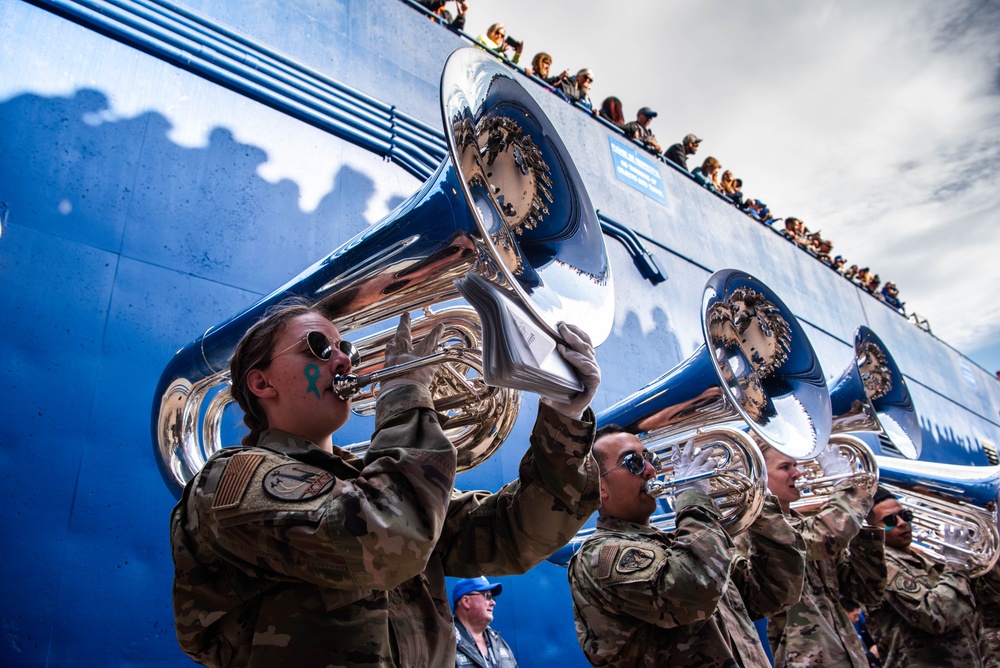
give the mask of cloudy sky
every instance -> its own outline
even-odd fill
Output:
[[[897,284],[908,309],[927,318],[934,333],[992,372],[1000,369],[1000,302],[991,295],[1000,282],[1000,0],[832,0],[749,2],[659,0],[546,2],[536,0],[471,0],[466,32],[478,36],[493,22],[505,22],[508,35],[525,40],[525,60],[541,49],[554,55],[554,71],[590,67],[595,73],[593,100],[618,95],[629,119],[646,104],[660,112],[652,127],[665,147],[691,131],[704,139],[698,158],[713,155],[743,180],[745,193],[767,201],[777,216],[797,216],[835,242],[835,252]]]

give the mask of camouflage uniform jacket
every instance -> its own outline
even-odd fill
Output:
[[[917,552],[907,553],[888,545],[885,549],[887,565],[887,587],[882,605],[867,609],[867,623],[879,649],[880,659],[884,668],[978,668],[983,665],[979,655],[975,624],[975,609],[971,581],[960,573],[945,572],[943,565],[934,562]]]
[[[524,572],[574,535],[599,502],[599,470],[590,453],[594,418],[589,409],[584,422],[570,420],[542,405],[518,479],[497,493],[453,491],[457,452],[441,431],[426,389],[407,385],[383,395],[377,404],[375,434],[363,461],[337,448],[333,455],[285,432],[265,431],[256,448],[228,448],[214,456],[188,485],[172,516],[175,621],[180,647],[194,659],[209,666],[302,666],[418,667],[455,665],[455,635],[444,578]]]
[[[831,496],[818,512],[805,515],[792,511],[791,523],[801,534],[805,542],[807,564],[801,600],[786,611],[771,617],[768,624],[768,635],[776,667],[842,668],[869,668],[864,646],[840,602],[841,595],[866,605],[876,605],[881,603],[886,584],[886,568],[884,550],[884,530],[861,527],[870,509],[872,496],[863,490],[850,486]]]
[[[720,515],[710,497],[696,491],[684,491],[677,498],[677,530],[668,534],[652,527],[609,517],[599,517],[596,533],[585,541],[568,568],[578,640],[587,658],[595,666],[736,666],[771,667],[751,620],[781,610],[799,599],[804,566],[802,540],[783,517],[774,499],[770,496],[763,512],[748,532],[753,546],[747,557],[740,556],[719,523]]]
[[[984,666],[988,668],[1000,668],[1000,561],[991,571],[973,581],[977,607],[978,620],[981,626],[980,635],[980,650]]]

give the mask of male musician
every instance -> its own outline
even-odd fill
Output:
[[[965,574],[960,559],[950,560],[943,564],[931,560],[912,548],[911,511],[905,510],[893,494],[881,486],[875,494],[874,505],[868,519],[870,524],[885,527],[887,583],[883,604],[868,609],[866,616],[869,629],[876,641],[884,668],[978,668],[982,666],[976,630],[975,607],[971,581]],[[946,556],[954,555],[955,546],[945,545],[944,549]]]
[[[871,487],[857,484],[847,477],[855,470],[836,445],[827,447],[817,458],[825,476],[844,476],[846,480],[840,483],[816,511],[803,515],[790,507],[801,496],[795,482],[802,474],[795,460],[770,447],[762,447],[768,474],[768,486],[792,524],[802,534],[806,549],[806,575],[801,599],[787,610],[770,617],[768,624],[768,635],[776,667],[829,668],[837,667],[868,668],[869,664],[864,647],[840,600],[841,595],[867,605],[876,605],[881,602],[886,583],[886,572],[883,531],[877,528],[861,528],[873,502]]]
[[[600,378],[592,347],[580,329],[562,325],[560,353],[577,371],[585,387],[569,404],[543,403],[517,480],[495,493],[453,491],[457,454],[442,430],[428,390],[434,370],[417,369],[382,386],[376,408],[376,430],[364,461],[333,445],[332,435],[349,418],[349,404],[331,391],[332,376],[351,372],[350,348],[324,314],[305,304],[283,306],[252,327],[242,339],[231,362],[232,391],[251,430],[243,448],[224,448],[188,484],[171,517],[176,631],[181,648],[192,658],[209,666],[350,666],[363,668],[449,666],[455,662],[455,635],[443,577],[525,572],[567,541],[598,506],[598,467],[590,453],[595,418],[588,406]],[[440,325],[413,348],[407,314],[386,349],[386,365],[394,365],[428,355],[441,333]]]
[[[676,497],[676,530],[669,535],[649,525],[658,503],[646,493],[646,482],[656,474],[650,456],[636,436],[609,425],[599,430],[593,450],[602,471],[601,504],[596,533],[587,539],[568,567],[578,640],[589,661],[596,666],[730,666],[771,667],[751,620],[775,613],[799,599],[804,568],[802,540],[783,517],[775,500],[769,497],[761,514],[748,530],[754,549],[749,557],[738,557],[732,541],[720,523],[721,513],[707,493],[707,479],[684,484]],[[697,455],[689,442],[675,464],[678,475],[686,477],[713,469],[714,463],[707,448]]]

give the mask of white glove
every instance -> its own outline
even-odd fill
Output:
[[[600,369],[596,361],[595,352],[588,335],[582,330],[574,325],[559,322],[559,333],[566,344],[560,343],[557,347],[560,354],[575,370],[584,386],[583,390],[575,395],[568,403],[558,402],[548,398],[541,398],[542,402],[550,406],[559,413],[576,420],[580,419],[596,393],[601,379]]]
[[[433,353],[444,331],[444,324],[439,324],[425,336],[415,348],[412,343],[411,336],[410,317],[409,313],[404,313],[400,318],[399,324],[393,338],[386,344],[384,369],[424,357]],[[380,393],[384,393],[393,388],[401,385],[412,384],[429,387],[437,369],[437,364],[416,369],[408,372],[404,375],[387,381],[380,384]]]
[[[968,556],[960,550],[969,550],[969,538],[968,529],[949,526],[944,529],[943,536],[942,553],[946,561],[946,565],[952,569],[959,570],[963,570],[967,568],[968,562]]]
[[[672,457],[672,461],[674,469],[674,480],[692,477],[696,475],[713,471],[716,465],[715,458],[711,456],[711,448],[703,448],[695,455],[694,439],[690,439],[679,452],[675,447]],[[693,490],[708,494],[710,489],[710,478],[706,477],[701,479],[681,484],[675,487],[675,496],[685,490]]]
[[[854,473],[855,469],[852,465],[850,459],[842,453],[839,446],[834,444],[828,444],[828,446],[818,454],[816,458],[823,471],[824,476],[846,476]]]

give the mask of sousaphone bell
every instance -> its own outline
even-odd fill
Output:
[[[612,278],[599,221],[574,164],[548,118],[508,68],[478,48],[462,48],[450,55],[441,78],[441,106],[450,155],[419,191],[390,214],[286,284],[230,320],[213,328],[178,352],[164,370],[154,397],[152,426],[155,454],[166,482],[175,495],[221,445],[221,425],[224,408],[232,402],[227,389],[229,361],[241,336],[272,307],[291,297],[305,298],[324,312],[343,334],[422,309],[428,319],[414,322],[415,337],[441,320],[448,322],[441,351],[446,358],[431,389],[436,407],[447,415],[446,431],[459,450],[459,470],[471,468],[491,455],[501,445],[515,422],[520,393],[486,385],[482,378],[482,327],[476,312],[467,306],[431,307],[457,299],[454,280],[474,271],[513,298],[556,341],[559,321],[580,326],[597,346],[609,335],[614,313]],[[360,348],[365,362],[354,372],[364,374],[381,370],[383,344],[390,334],[375,334]]]
[[[712,447],[722,457],[709,477],[710,493],[722,513],[725,530],[734,536],[747,528],[760,513],[766,492],[766,468],[760,451],[747,430],[775,449],[795,458],[813,457],[826,445],[831,429],[830,397],[818,357],[796,317],[769,287],[747,272],[727,268],[712,275],[705,286],[702,303],[702,344],[689,358],[643,388],[597,415],[598,427],[614,424],[633,434],[664,463],[671,460],[675,449],[693,437],[695,447]],[[672,467],[668,466],[647,483],[647,493],[655,497],[671,494],[678,485],[690,480],[674,478]],[[584,529],[565,547],[549,560],[564,566],[592,529]],[[652,516],[650,524],[667,532],[674,529],[672,511]]]

